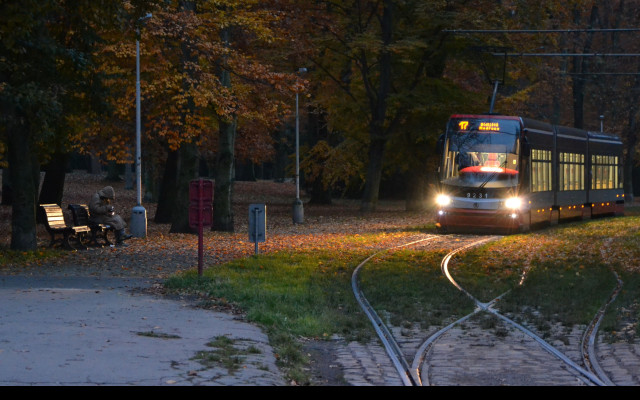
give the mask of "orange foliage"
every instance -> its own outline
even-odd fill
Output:
[[[174,151],[184,142],[196,142],[215,153],[218,121],[237,119],[239,138],[237,143],[239,156],[265,160],[273,152],[270,134],[290,111],[295,91],[300,91],[305,83],[295,73],[288,60],[291,53],[299,49],[289,31],[297,15],[295,5],[272,1],[218,1],[197,2],[196,12],[181,9],[176,1],[161,4],[151,11],[152,15],[140,28],[141,99],[143,128],[143,141],[165,143]],[[85,135],[75,137],[76,143],[88,143],[97,155],[103,155],[113,160],[130,161],[135,133],[135,71],[136,49],[135,27],[131,26],[126,32],[105,34],[108,42],[96,52],[100,60],[99,73],[106,75],[113,96],[105,100],[113,110],[111,117],[92,122]],[[223,82],[221,70],[229,71],[231,82]],[[224,32],[229,32],[229,42],[224,41]]]

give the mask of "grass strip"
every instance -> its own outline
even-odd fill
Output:
[[[327,339],[336,334],[354,340],[368,340],[372,333],[368,321],[358,308],[351,291],[350,282],[353,265],[362,258],[362,254],[352,253],[309,252],[293,253],[282,252],[249,257],[207,269],[200,278],[194,270],[171,278],[164,285],[175,292],[196,293],[209,301],[232,302],[245,312],[247,319],[264,327],[276,352],[279,365],[287,370],[291,379],[304,385],[309,379],[305,368],[308,362],[297,339],[301,337]]]

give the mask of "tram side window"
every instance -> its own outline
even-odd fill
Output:
[[[584,180],[585,162],[585,158],[584,154],[572,153],[559,153],[559,190],[565,191],[576,190],[584,190],[585,188]]]
[[[621,168],[619,163],[620,159],[618,156],[602,155],[591,155],[591,189],[618,189],[623,187]]]
[[[552,190],[552,163],[551,150],[533,149],[531,151],[531,191],[534,192],[548,191]]]

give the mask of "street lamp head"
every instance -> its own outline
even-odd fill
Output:
[[[140,40],[140,27],[144,22],[152,17],[152,15],[151,13],[147,13],[145,16],[141,17],[138,19],[136,25],[135,23],[136,31],[136,39],[139,40]]]

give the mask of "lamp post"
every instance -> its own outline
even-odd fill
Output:
[[[296,170],[295,174],[296,186],[296,199],[293,204],[293,223],[303,223],[304,219],[304,212],[303,203],[300,198],[299,167],[299,94],[297,89],[296,91],[296,121],[295,132],[296,162]],[[301,74],[302,73],[306,72],[306,68],[300,68],[298,72]]]
[[[136,172],[137,205],[133,207],[130,226],[130,232],[133,237],[146,237],[147,231],[147,226],[146,209],[142,206],[141,163],[141,127],[140,94],[140,47],[139,43],[140,37],[140,30],[138,26],[136,29],[136,161],[135,159]],[[151,13],[137,20],[140,23],[147,19],[151,18]]]

